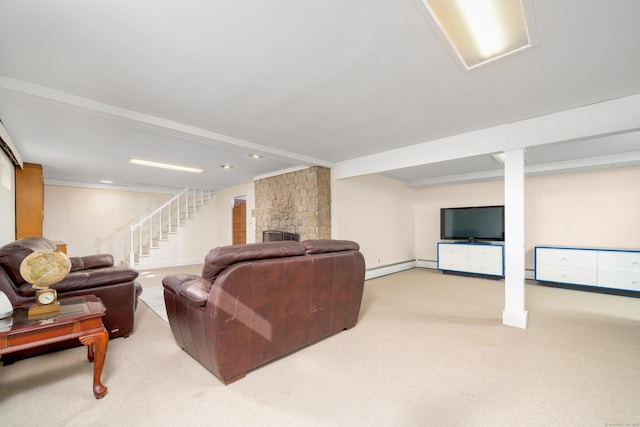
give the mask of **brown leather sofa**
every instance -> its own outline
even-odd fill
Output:
[[[186,274],[168,276],[163,279],[165,304],[171,329],[178,345],[224,382],[228,384],[245,376],[247,371],[343,330],[356,326],[364,289],[365,263],[357,243],[343,240],[308,240],[300,243],[293,241],[272,242],[220,247],[210,251],[206,258],[201,276]]]
[[[127,337],[133,331],[134,321],[134,313],[137,303],[137,298],[142,291],[141,285],[134,280],[139,276],[136,270],[113,266],[114,261],[111,254],[100,254],[80,257],[70,257],[72,266],[69,274],[62,281],[50,286],[56,289],[59,298],[92,294],[100,298],[106,307],[106,311],[103,322],[111,338],[122,336]],[[0,290],[6,294],[13,306],[33,303],[35,299],[35,289],[23,279],[20,273],[20,263],[35,250],[56,249],[56,245],[46,238],[36,237],[19,239],[0,247]]]

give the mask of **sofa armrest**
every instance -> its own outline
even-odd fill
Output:
[[[71,265],[71,272],[89,269],[93,269],[105,267],[109,267],[113,266],[114,262],[113,256],[110,254],[98,254],[94,255],[91,255],[79,257],[70,257]]]
[[[191,304],[202,307],[206,304],[211,284],[200,276],[189,274],[179,274],[165,277],[162,281],[164,288],[187,299]]]

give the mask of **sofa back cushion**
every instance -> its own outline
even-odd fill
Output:
[[[92,255],[77,257],[70,257],[71,265],[72,265],[71,272],[92,269],[96,269],[105,267],[109,267],[113,266],[114,262],[113,256],[110,254],[95,254],[97,255]]]
[[[205,258],[202,277],[210,283],[213,283],[215,279],[223,270],[232,265],[240,262],[267,259],[305,255],[305,247],[300,243],[293,241],[278,241],[272,242],[256,243],[218,247],[210,251]]]
[[[54,250],[58,247],[51,241],[43,237],[31,237],[22,239],[6,244],[0,248],[0,265],[5,271],[16,287],[18,287],[26,282],[20,274],[20,265],[25,258],[32,253],[39,250]]]
[[[305,248],[307,254],[316,254],[333,252],[352,251],[359,251],[359,244],[353,241],[345,240],[321,239],[316,240],[306,240],[301,243]]]

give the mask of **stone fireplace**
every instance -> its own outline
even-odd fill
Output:
[[[264,231],[273,230],[290,233],[296,233],[300,235],[300,240],[331,238],[331,230],[330,169],[323,167],[316,166],[310,168],[263,179],[255,181],[255,206],[256,242],[262,242]]]

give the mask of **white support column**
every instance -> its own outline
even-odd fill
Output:
[[[505,307],[503,313],[503,324],[526,329],[527,323],[527,312],[525,308],[525,279],[524,274],[525,268],[524,237],[524,149],[505,151],[504,185],[505,195]]]

